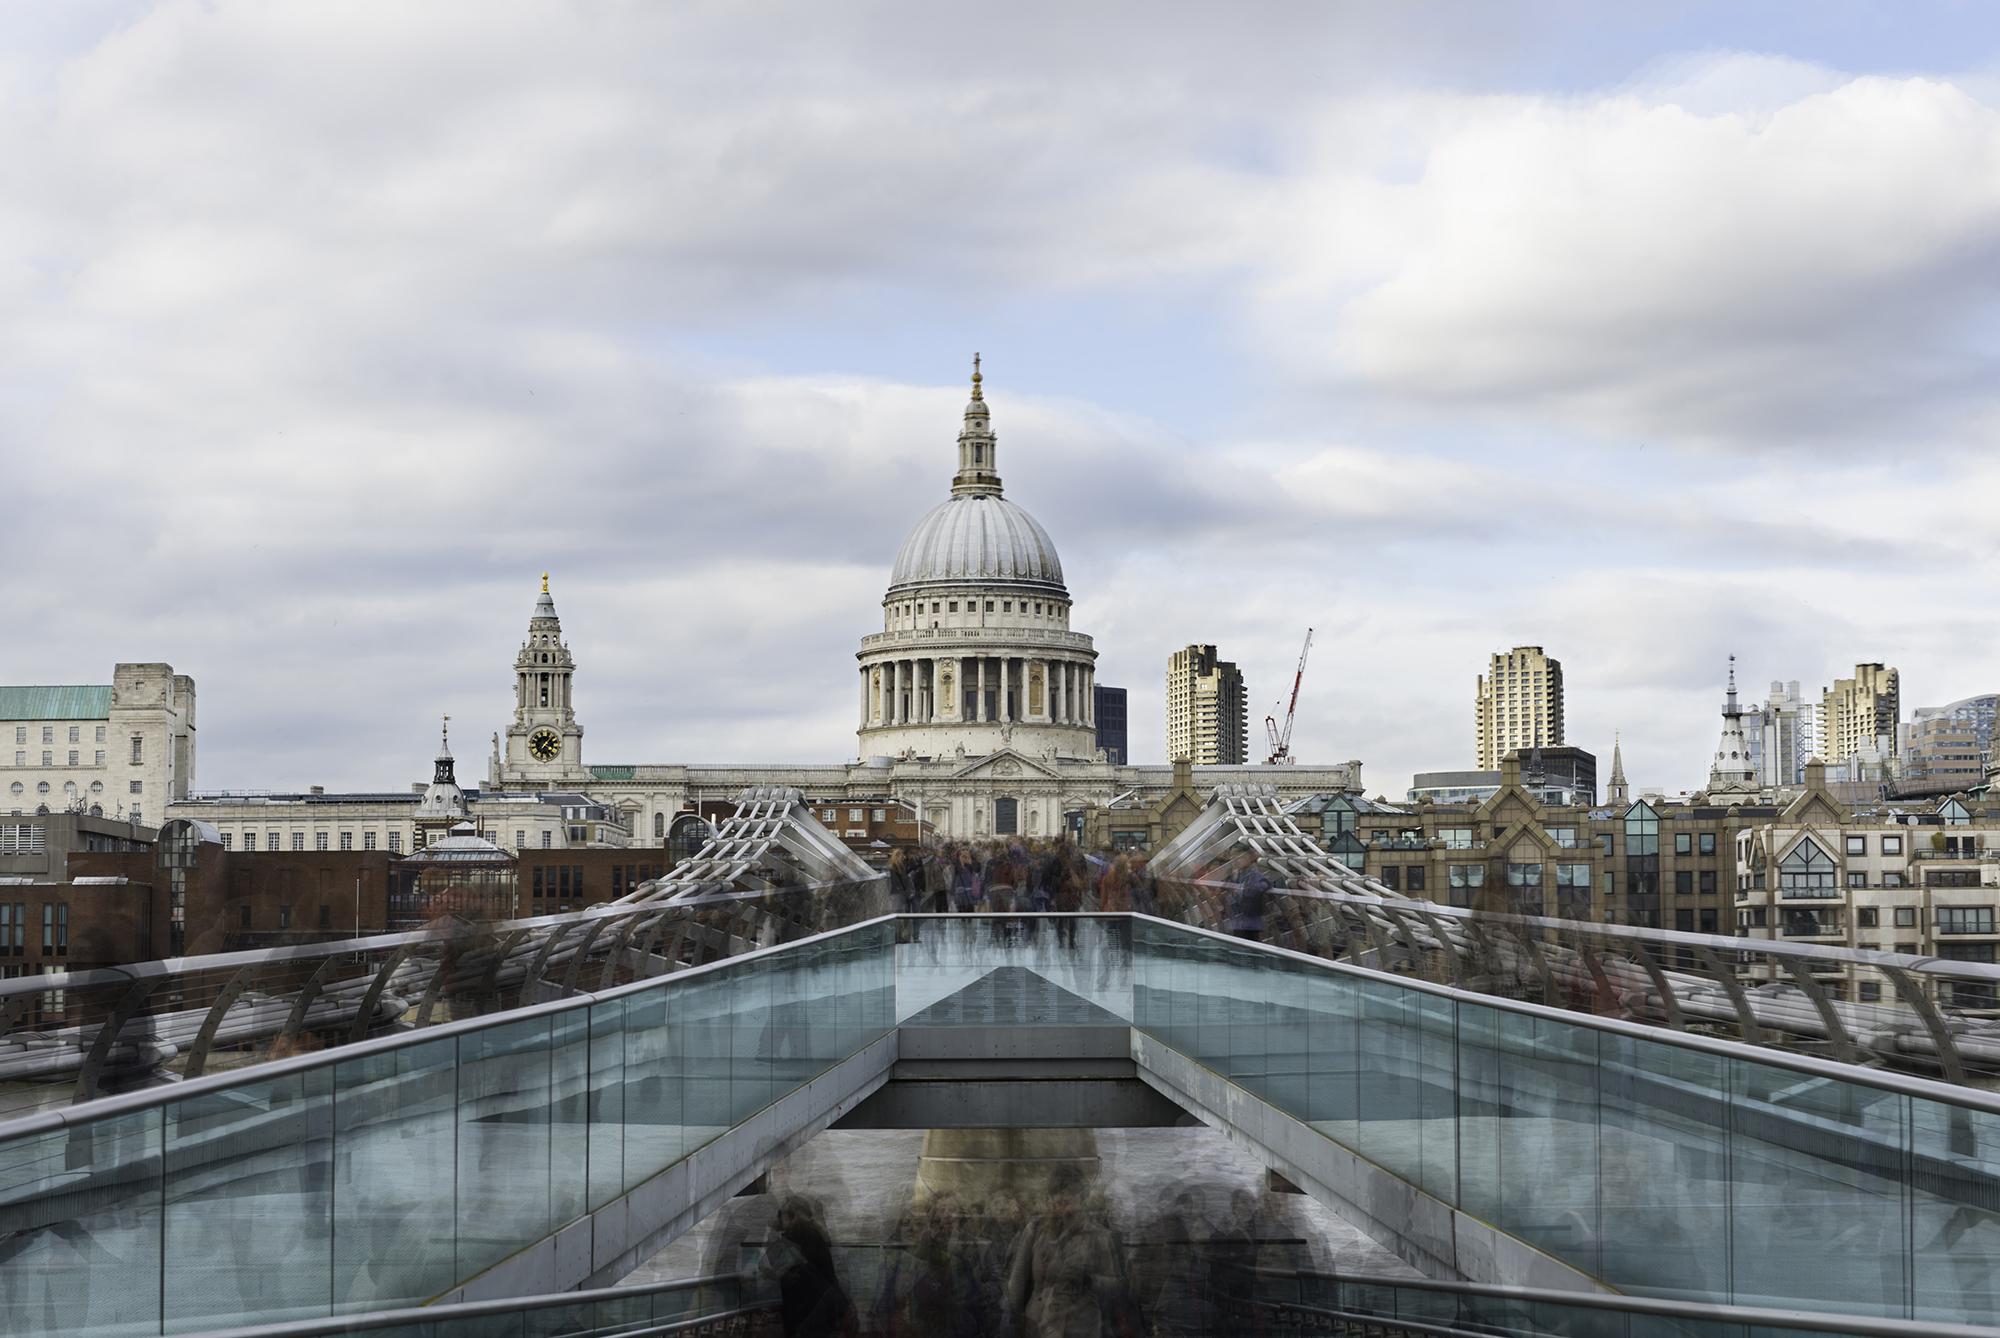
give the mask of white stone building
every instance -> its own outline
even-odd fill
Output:
[[[16,815],[76,811],[155,824],[164,819],[167,804],[189,792],[195,765],[195,683],[163,663],[119,663],[109,684],[44,686],[0,686],[0,811]]]

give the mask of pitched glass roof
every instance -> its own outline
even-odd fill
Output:
[[[107,685],[0,686],[0,721],[109,719],[112,687]]]

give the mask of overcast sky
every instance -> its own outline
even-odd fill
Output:
[[[2000,8],[1984,4],[872,5],[13,3],[0,6],[0,530],[9,616],[0,628],[0,682],[108,682],[114,660],[167,660],[199,683],[199,786],[400,788],[426,777],[439,713],[450,712],[468,777],[511,712],[511,662],[545,568],[576,657],[586,762],[837,761],[855,753],[854,661],[904,533],[947,489],[971,352],[982,351],[1007,490],[1052,532],[1103,682],[1130,688],[1134,760],[1164,761],[1162,675],[1171,649],[1201,639],[1242,664],[1258,721],[1284,692],[1306,626],[1319,629],[1294,741],[1305,761],[1363,760],[1369,791],[1400,795],[1413,771],[1471,765],[1474,678],[1494,649],[1538,643],[1565,663],[1569,740],[1606,758],[1619,729],[1633,781],[1677,790],[1705,780],[1727,654],[1757,697],[1774,677],[1818,688],[1865,659],[1902,668],[1906,708],[1998,689]]]

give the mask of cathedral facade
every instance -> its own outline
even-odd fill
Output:
[[[894,557],[878,630],[863,636],[856,658],[857,760],[816,766],[701,764],[586,764],[572,689],[575,669],[545,577],[515,667],[515,711],[503,738],[495,735],[487,787],[500,792],[558,788],[583,794],[622,815],[639,842],[664,837],[675,816],[700,800],[729,797],[749,785],[797,787],[812,801],[898,804],[950,838],[1039,837],[1080,829],[1084,812],[1116,803],[1142,803],[1167,797],[1175,783],[1171,766],[1113,765],[1095,745],[1093,641],[1071,625],[1072,601],[1055,545],[1039,521],[1004,495],[991,416],[976,361],[947,498],[920,518]],[[1359,762],[1320,767],[1200,766],[1193,774],[1198,787],[1253,780],[1276,784],[1282,796],[1361,790]]]

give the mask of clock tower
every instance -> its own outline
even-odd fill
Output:
[[[500,784],[546,785],[586,781],[591,778],[581,761],[582,728],[575,720],[572,695],[574,662],[562,636],[546,573],[529,623],[528,634],[515,661],[516,703],[512,722],[507,730],[500,774],[494,778]]]

